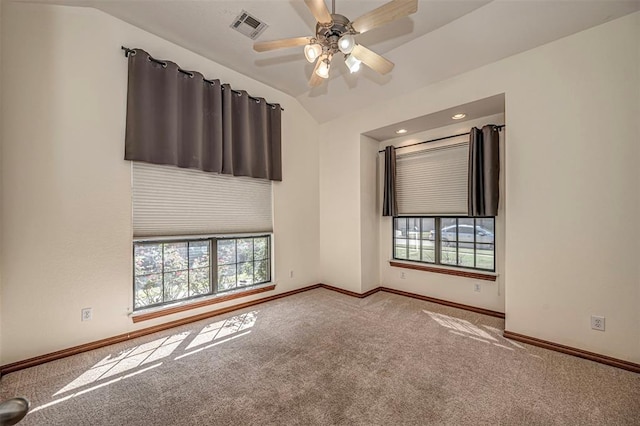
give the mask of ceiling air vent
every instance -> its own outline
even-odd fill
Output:
[[[266,23],[262,22],[247,12],[243,10],[238,16],[232,23],[230,27],[245,35],[254,40],[269,26]]]

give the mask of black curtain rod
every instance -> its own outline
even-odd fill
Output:
[[[457,137],[468,135],[470,134],[470,132],[466,132],[466,133],[457,134],[429,140],[415,143],[398,147],[395,149],[401,149],[428,143],[440,141]],[[499,125],[495,126],[498,130],[499,131],[500,131],[507,125]],[[378,153],[383,153],[386,151],[384,150],[379,150]]]
[[[130,54],[135,55],[136,51],[127,47],[121,46],[121,49],[124,50],[124,54],[127,59]],[[166,68],[166,62],[159,60],[155,59],[149,55],[149,60],[159,64]],[[182,69],[178,67],[178,71],[192,77],[194,76],[193,72],[187,71]],[[204,81],[214,85],[215,81],[203,78]],[[233,93],[240,94],[243,92],[237,90],[231,89]],[[258,101],[261,99],[248,95],[249,98]],[[267,102],[266,104],[272,107],[276,106],[275,105]],[[281,111],[285,110],[281,107],[280,107]],[[225,86],[222,86],[223,91]]]

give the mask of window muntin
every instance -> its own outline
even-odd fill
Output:
[[[246,287],[267,283],[271,278],[271,235],[256,236],[212,238],[194,240],[134,242],[134,310],[142,309]]]
[[[394,259],[415,261],[427,263],[476,269],[495,271],[495,218],[443,217],[395,217],[394,221],[393,254]]]

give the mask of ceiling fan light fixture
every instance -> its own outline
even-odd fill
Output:
[[[326,79],[329,77],[330,62],[329,57],[325,55],[319,59],[321,62],[318,66],[316,70],[316,74],[320,77]]]
[[[315,87],[321,84],[323,80],[329,78],[329,71],[332,57],[339,52],[344,55],[344,59],[351,73],[357,72],[362,63],[382,76],[388,73],[395,67],[393,63],[384,57],[356,42],[355,36],[418,12],[418,0],[389,0],[384,4],[352,20],[343,15],[330,12],[326,4],[326,0],[305,0],[304,2],[316,21],[315,30],[315,35],[256,42],[252,48],[257,52],[263,52],[280,49],[303,46],[306,60],[314,65],[314,70],[308,82],[310,87]],[[332,11],[335,12],[335,0],[332,0]]]
[[[353,49],[355,45],[355,39],[353,35],[349,34],[345,34],[339,39],[338,43],[338,47],[341,52],[345,54],[350,54]]]
[[[306,60],[310,63],[314,63],[317,58],[321,55],[322,51],[322,47],[318,44],[312,43],[314,44],[309,44],[304,47],[304,53]]]
[[[361,63],[362,62],[353,56],[354,55],[350,55],[345,58],[345,63],[349,69],[350,73],[354,73],[358,71],[359,71]]]

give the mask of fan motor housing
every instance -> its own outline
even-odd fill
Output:
[[[343,15],[337,14],[332,14],[332,22],[331,26],[325,26],[320,23],[316,23],[316,35],[317,39],[322,40],[331,40],[332,36],[335,36],[339,38],[344,34],[353,33],[353,32],[349,26],[350,20]]]

